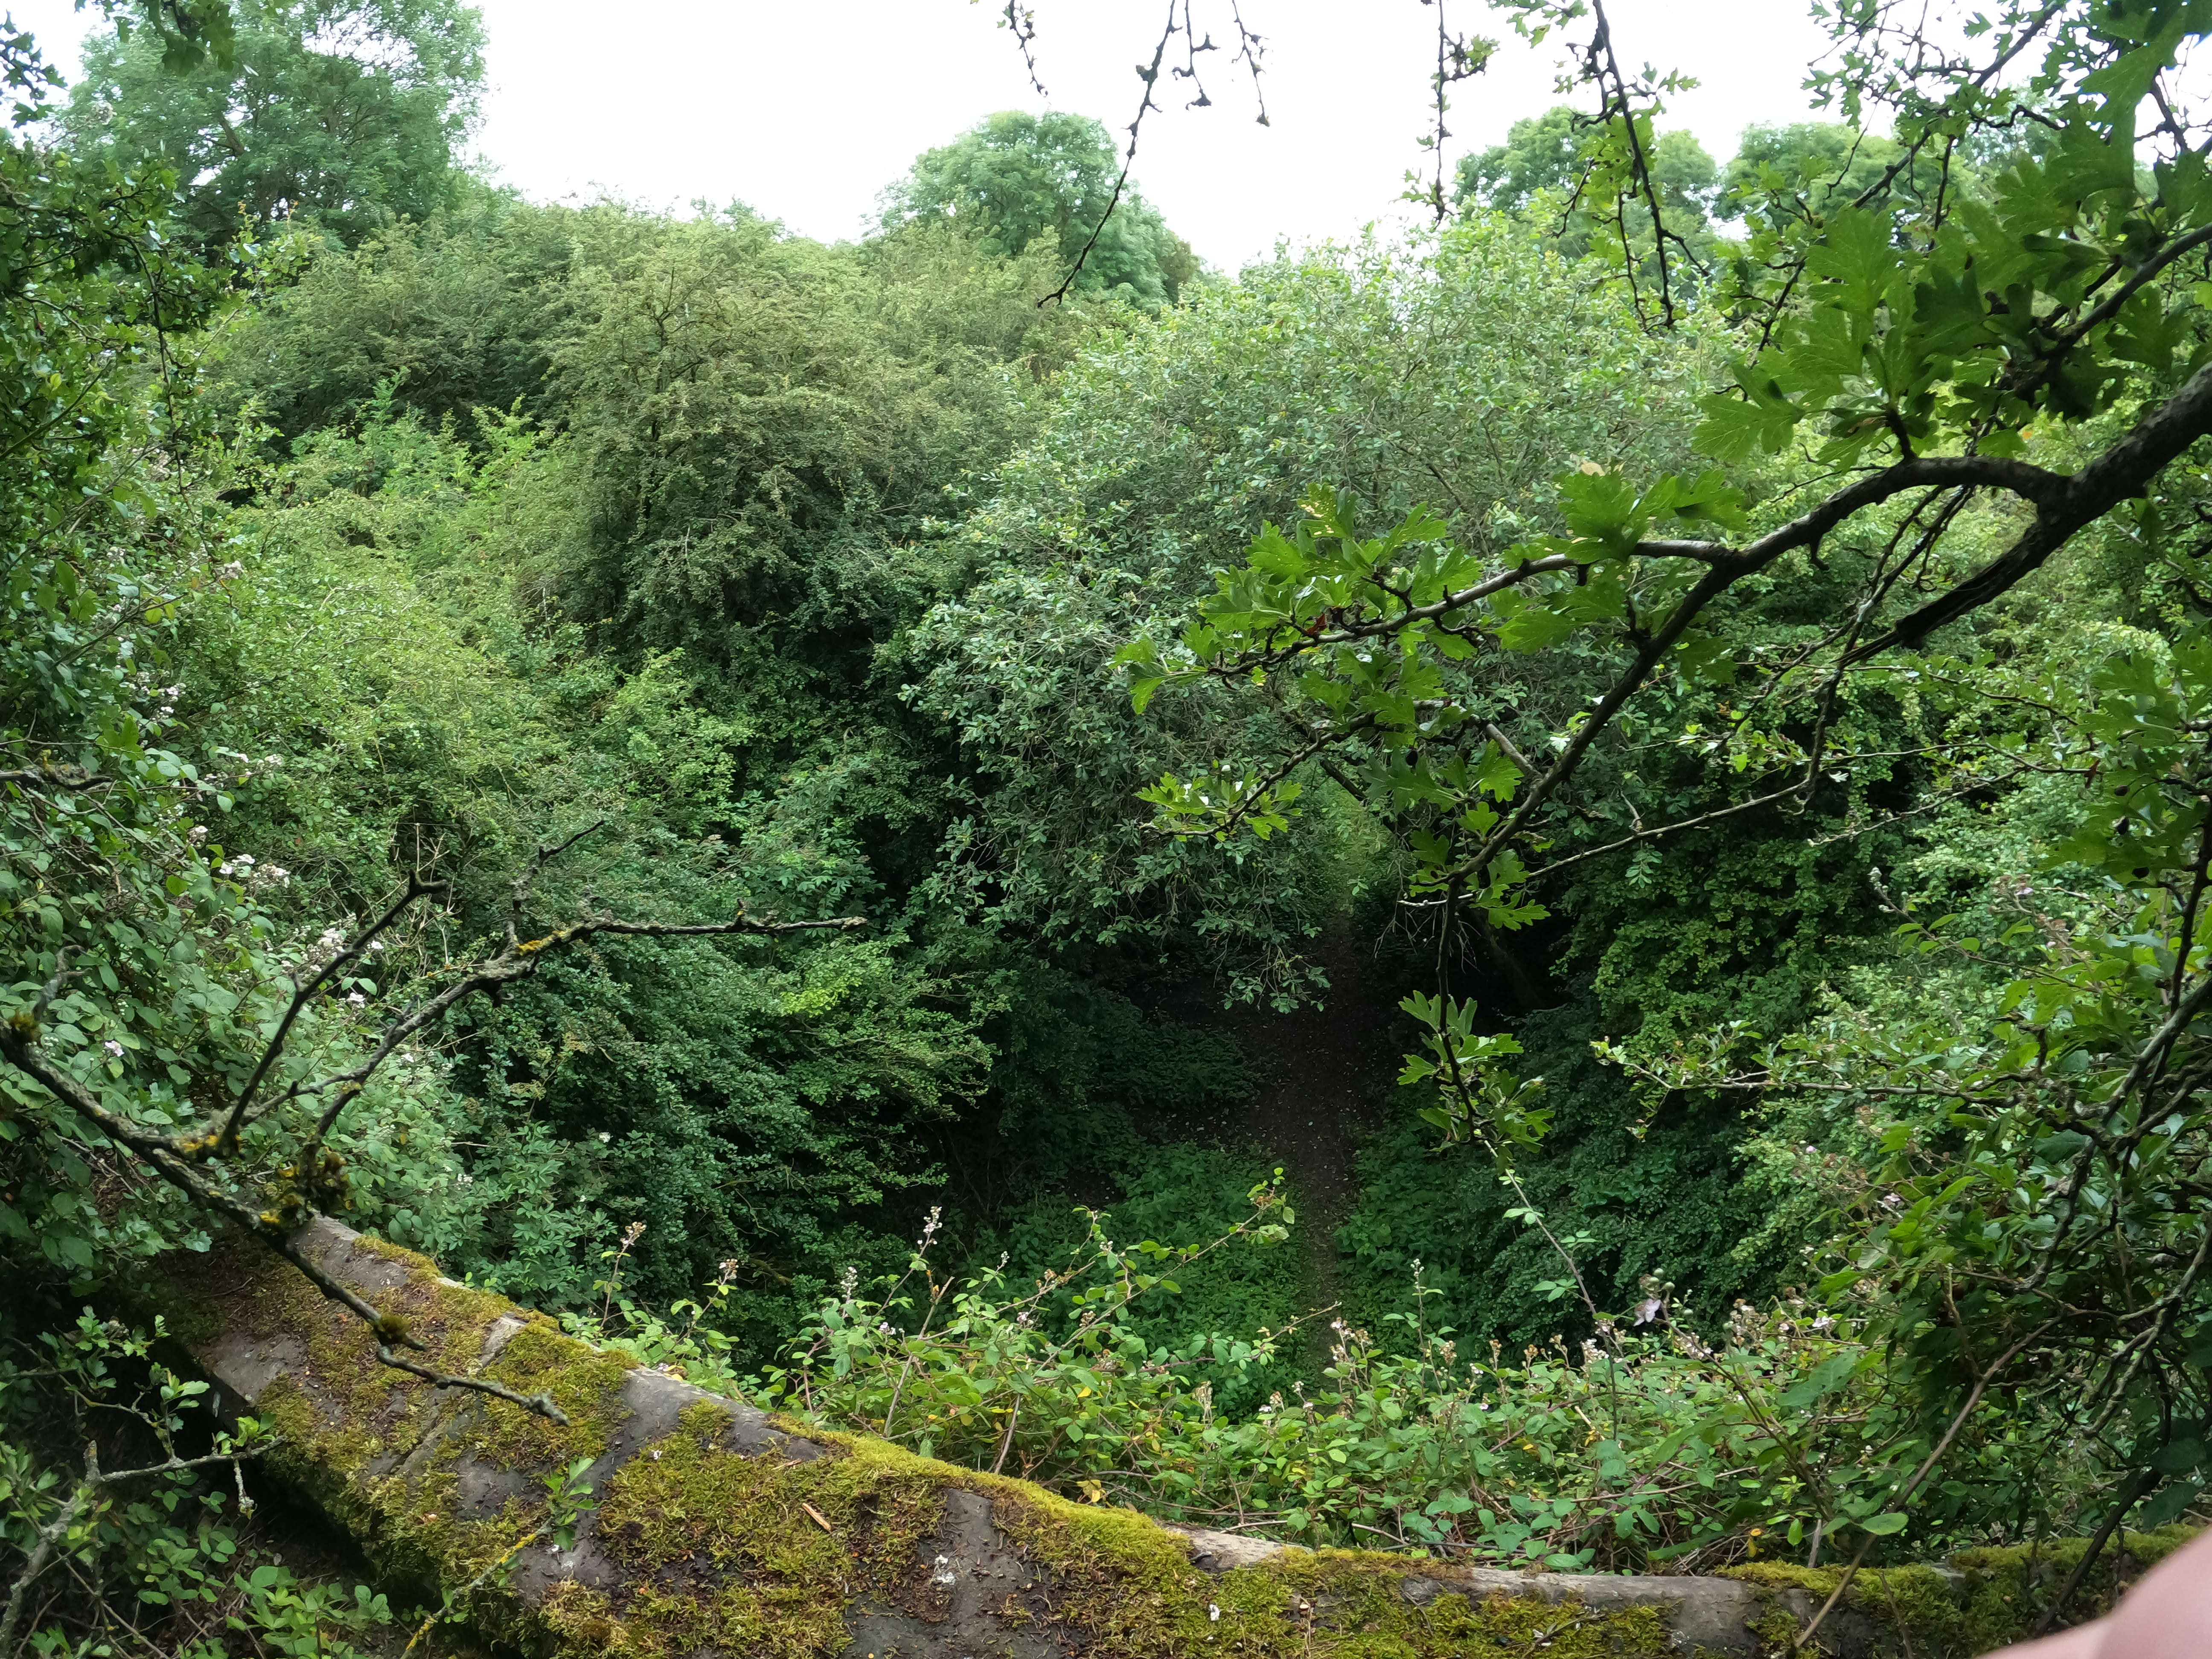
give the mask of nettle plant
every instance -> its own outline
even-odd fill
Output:
[[[1665,88],[1622,78],[1601,8],[1528,2],[1513,8],[1531,36],[1594,24],[1571,60],[1595,97],[1584,207],[1646,195],[1613,266],[1657,327],[1692,315],[1736,343],[1727,380],[1703,398],[1704,471],[1638,478],[1598,456],[1562,456],[1551,529],[1486,559],[1454,543],[1425,512],[1371,534],[1347,496],[1316,489],[1297,526],[1265,529],[1182,637],[1129,645],[1136,701],[1201,680],[1237,685],[1275,717],[1273,750],[1145,793],[1168,831],[1224,838],[1277,833],[1322,777],[1350,791],[1401,838],[1413,872],[1406,896],[1438,940],[1435,992],[1409,1002],[1428,1039],[1407,1068],[1449,1139],[1489,1147],[1506,1171],[1545,1132],[1540,1093],[1512,1073],[1510,1038],[1483,1034],[1449,974],[1460,933],[1525,928],[1559,885],[1731,819],[1854,830],[1952,799],[1987,811],[2053,769],[2079,778],[2078,831],[2049,854],[2098,872],[2095,902],[2037,939],[1978,1034],[1947,1010],[1921,1039],[1800,1041],[1752,1079],[1642,1060],[1661,1085],[1838,1090],[1864,1106],[1893,1170],[1894,1203],[1855,1225],[1831,1295],[1878,1280],[1885,1294],[1850,1303],[1911,1413],[1875,1455],[1881,1504],[1823,1516],[1853,1563],[1883,1537],[1976,1509],[1955,1474],[1995,1407],[2092,1466],[2106,1526],[2155,1486],[2175,1513],[2202,1479],[2212,1306],[2205,1293],[2207,1101],[2195,1025],[2212,988],[2203,939],[2207,837],[2197,624],[2094,668],[2014,623],[2055,593],[2091,614],[2136,605],[2142,580],[2096,556],[2119,545],[2174,597],[2167,622],[2203,611],[2203,439],[2212,433],[2212,140],[2176,69],[2212,22],[2204,0],[2006,3],[1948,24],[1881,0],[1833,9],[1834,63],[1811,83],[1854,121],[1886,110],[1903,159],[1854,199],[1830,200],[1809,181],[1768,179],[1732,261],[1700,273],[1673,259],[1643,136]],[[1953,714],[1902,750],[1884,716],[1924,695],[1901,677],[1939,667]],[[1548,665],[1553,701],[1504,702],[1510,658]],[[1956,186],[1928,193],[1899,182],[1930,163]],[[2014,1487],[2011,1498],[2039,1514],[2060,1496]]]

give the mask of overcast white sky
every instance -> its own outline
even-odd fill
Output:
[[[540,200],[607,191],[652,207],[739,200],[805,234],[831,240],[860,233],[880,190],[916,155],[996,109],[1039,106],[995,5],[965,0],[479,0],[489,33],[491,90],[477,147],[500,178]],[[1265,36],[1268,127],[1255,125],[1249,85],[1228,61],[1234,44],[1204,58],[1213,107],[1186,111],[1184,83],[1170,82],[1163,113],[1147,118],[1138,182],[1203,257],[1228,270],[1275,244],[1345,236],[1394,211],[1407,169],[1418,165],[1437,14],[1418,0],[1239,0],[1247,23]],[[1706,84],[1679,99],[1664,125],[1686,125],[1723,161],[1747,123],[1805,118],[1805,66],[1823,44],[1801,0],[1612,0],[1614,34],[1625,63],[1684,70]],[[1118,131],[1135,109],[1133,65],[1157,41],[1162,0],[1036,0],[1039,70],[1054,106],[1098,116]],[[1511,122],[1554,103],[1555,43],[1531,51],[1483,7],[1457,0],[1450,21],[1502,42],[1488,70],[1455,89],[1451,153],[1498,142]],[[70,73],[88,17],[66,0],[0,0]],[[1192,0],[1201,34],[1234,43],[1227,0]]]

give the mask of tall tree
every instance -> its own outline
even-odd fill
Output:
[[[1806,122],[1786,125],[1754,124],[1744,129],[1737,155],[1729,161],[1723,181],[1725,208],[1733,216],[1778,203],[1792,212],[1826,212],[1874,191],[1916,210],[1935,200],[1947,170],[1936,155],[1918,155],[1909,159],[1897,141],[1836,122]],[[1977,135],[1978,143],[1965,147],[1970,155],[1990,150],[1989,135]],[[1950,165],[1954,181],[1967,173],[1966,155]],[[2008,131],[1996,136],[2008,141],[2014,136]]]
[[[1462,157],[1457,170],[1457,198],[1462,207],[1471,203],[1505,211],[1524,209],[1540,190],[1564,191],[1571,187],[1581,168],[1577,114],[1571,106],[1559,105],[1538,116],[1525,118],[1510,125],[1505,143]]]
[[[883,218],[886,229],[924,220],[950,221],[1007,257],[1021,254],[1040,237],[1050,239],[1065,262],[1073,263],[1096,235],[1075,282],[1079,289],[1093,293],[1121,291],[1146,307],[1174,302],[1200,267],[1188,245],[1170,230],[1158,210],[1126,186],[1115,199],[1122,169],[1106,128],[1091,118],[1060,112],[1004,112],[992,115],[950,144],[927,151],[885,192]]]
[[[454,153],[474,124],[483,77],[482,22],[476,9],[456,0],[244,0],[234,9],[226,51],[201,52],[180,65],[173,36],[143,28],[112,27],[87,42],[83,73],[56,123],[71,150],[131,166],[156,163],[173,168],[181,184],[185,221],[204,245],[227,240],[241,223],[300,218],[347,243],[402,217],[422,217],[453,203],[463,177]]]

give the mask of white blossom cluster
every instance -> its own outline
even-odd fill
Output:
[[[252,854],[240,853],[229,857],[217,866],[217,874],[237,881],[251,892],[280,890],[289,884],[292,872],[279,865],[258,862]]]

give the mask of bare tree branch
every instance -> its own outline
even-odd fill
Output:
[[[295,1023],[317,992],[349,966],[359,961],[373,943],[418,899],[441,889],[441,884],[425,883],[412,876],[404,894],[349,946],[336,954],[321,969],[303,981],[295,978],[295,994],[256,1066],[241,1089],[219,1134],[216,1151],[234,1150],[240,1131],[258,1088],[285,1046]]]

